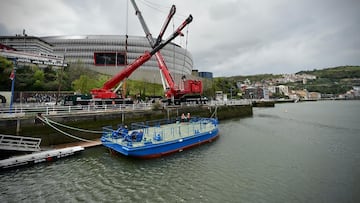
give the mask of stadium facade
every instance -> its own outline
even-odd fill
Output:
[[[52,54],[53,52],[53,45],[43,40],[38,37],[33,36],[21,35],[17,35],[13,36],[0,36],[0,44],[2,44],[9,47],[13,50],[17,50],[28,53],[37,53]]]
[[[65,62],[69,64],[76,63],[82,64],[86,67],[98,72],[109,75],[114,75],[123,69],[126,65],[131,63],[146,51],[152,51],[146,38],[137,36],[128,36],[126,40],[126,35],[80,35],[78,36],[57,36],[39,37],[43,40],[53,45],[53,53],[57,55],[65,57]],[[173,43],[170,43],[164,47],[161,51],[167,66],[176,83],[181,80],[181,76],[191,77],[193,66],[193,62],[192,55],[185,49]],[[144,80],[150,82],[160,83],[161,81],[158,64],[154,56],[144,64],[131,75],[129,79],[140,80]]]

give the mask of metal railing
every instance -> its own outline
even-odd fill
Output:
[[[88,105],[66,106],[59,106],[53,105],[49,106],[45,105],[16,105],[10,112],[10,108],[0,108],[0,118],[22,117],[31,116],[35,116],[40,114],[43,115],[62,115],[67,114],[90,113],[105,112],[120,111],[147,110],[152,108],[152,103],[140,103],[138,104],[119,104],[111,105]]]
[[[41,138],[26,137],[9,135],[4,135],[0,134],[0,149],[2,150],[6,150],[25,151],[38,151],[42,150],[40,148]]]
[[[15,105],[11,112],[9,107],[0,107],[0,118],[15,118],[40,115],[61,115],[72,114],[87,113],[110,112],[117,112],[140,110],[149,110],[153,107],[153,103],[139,103],[137,104],[120,104],[98,105],[88,105],[66,106],[51,105],[37,104],[19,104]],[[205,104],[211,106],[232,105],[250,105],[252,100],[232,100],[220,101],[213,100],[209,101]],[[195,106],[200,104],[192,103],[185,103],[180,106]],[[167,107],[164,103],[162,107]]]
[[[238,100],[232,99],[234,100],[213,100],[209,101],[209,105],[213,106],[218,105],[216,106],[227,105],[229,106],[234,105],[249,105],[253,102],[251,100],[245,99]]]

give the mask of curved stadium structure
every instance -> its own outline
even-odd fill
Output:
[[[65,55],[65,63],[75,63],[80,62],[86,67],[98,72],[110,75],[114,75],[123,69],[126,63],[129,64],[133,62],[136,58],[140,56],[146,51],[151,51],[150,45],[145,37],[132,36],[128,36],[127,41],[125,35],[82,35],[78,36],[55,36],[41,37],[41,39],[53,45],[54,45],[54,54],[61,55]],[[167,66],[177,84],[183,75],[190,76],[192,72],[193,62],[191,54],[185,49],[173,43],[167,45],[160,51],[163,56]],[[160,75],[157,62],[154,56],[134,72],[130,77],[130,79],[141,80],[160,83]]]

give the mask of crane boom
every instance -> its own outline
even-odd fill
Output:
[[[155,46],[161,42],[162,41],[162,37],[164,34],[170,22],[170,21],[173,17],[176,11],[176,9],[175,5],[172,5],[172,6],[169,13],[167,19],[166,17],[166,21],[164,23],[162,28],[161,29],[154,46]]]
[[[175,103],[174,99],[181,100],[185,96],[189,96],[193,98],[200,98],[201,102],[202,86],[202,81],[198,80],[184,80],[183,83],[184,89],[179,89],[176,85],[162,56],[160,52],[156,52],[155,55],[161,72],[161,76],[164,76],[166,80],[167,88],[165,88],[165,95],[168,99],[169,103],[171,102]],[[176,7],[174,5],[172,6],[164,24],[155,42],[150,32],[138,7],[135,2],[135,0],[130,0],[135,10],[135,12],[142,26],[149,43],[152,47],[156,46],[158,44],[162,41],[162,37],[170,21],[174,15],[176,11]],[[182,35],[181,31],[177,33]]]
[[[160,43],[162,39],[162,37],[170,21],[174,15],[176,11],[176,9],[175,5],[172,6],[170,11],[162,28],[158,37],[156,41],[155,42],[148,28],[142,15],[140,10],[135,2],[135,0],[131,0],[131,2],[135,10],[135,14],[136,14],[141,24],[150,45],[153,49],[155,45]],[[170,97],[175,94],[175,84],[174,80],[170,74],[170,73],[166,65],[163,57],[159,51],[155,55],[158,65],[162,73],[166,80],[168,91],[167,91],[165,96]]]
[[[121,81],[130,76],[134,71],[151,58],[154,54],[158,53],[161,49],[179,35],[181,34],[181,30],[192,21],[193,18],[190,14],[189,17],[177,28],[175,32],[171,35],[164,41],[163,41],[154,47],[150,52],[146,51],[143,55],[138,58],[132,63],[130,64],[104,84],[102,88],[92,89],[91,92],[94,98],[117,98],[117,96],[116,92],[111,91],[112,88]]]

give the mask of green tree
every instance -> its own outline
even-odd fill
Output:
[[[213,79],[205,79],[205,77],[202,81],[203,85],[203,95],[209,98],[215,96],[215,82],[214,84]]]
[[[44,72],[40,69],[37,69],[34,73],[33,77],[35,82],[34,83],[32,86],[33,88],[33,90],[44,90],[44,82],[45,76]]]
[[[16,80],[15,89],[18,91],[29,91],[33,90],[33,85],[35,82],[34,74],[37,68],[38,67],[34,65],[32,66],[25,65],[27,66],[24,66],[18,67],[16,74]]]
[[[81,94],[86,94],[90,93],[90,90],[93,89],[93,83],[90,81],[92,81],[90,77],[86,75],[81,75],[80,78],[74,81],[73,82],[73,89],[77,92]]]
[[[49,66],[44,69],[43,68],[44,76],[44,81],[43,88],[44,90],[53,91],[58,89],[59,82],[58,73],[59,71],[50,66]]]
[[[104,75],[100,75],[95,79],[94,80],[94,88],[97,87],[95,88],[99,88],[101,87],[109,80],[109,76]]]
[[[65,72],[67,73],[69,78],[68,79],[70,83],[80,78],[81,75],[87,75],[91,77],[96,77],[97,73],[96,73],[85,67],[85,64],[81,61],[80,60],[74,63],[69,64],[69,67],[65,68],[64,71]]]
[[[7,91],[9,91],[11,88],[11,81],[9,78],[10,75],[13,68],[13,64],[12,61],[8,60],[5,58],[0,56],[0,90]]]
[[[72,81],[70,81],[69,73],[65,71],[63,70],[65,69],[61,69],[56,71],[56,79],[57,87],[58,89],[60,84],[60,90],[63,90],[68,91],[72,90]]]

